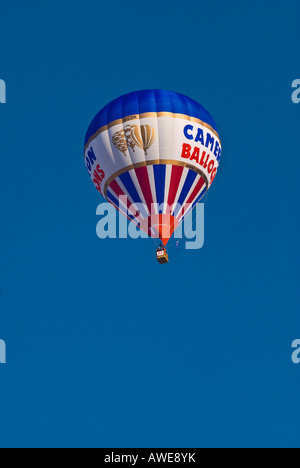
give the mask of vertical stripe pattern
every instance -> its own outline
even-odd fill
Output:
[[[170,165],[157,164],[152,166],[145,166],[130,170],[117,177],[110,184],[107,191],[107,197],[110,202],[129,219],[144,230],[150,235],[157,232],[156,227],[151,225],[151,215],[170,215],[176,219],[179,225],[202,198],[205,194],[207,189],[204,179],[198,174],[192,170],[180,166],[169,164]],[[125,196],[126,198],[126,203],[123,202]]]

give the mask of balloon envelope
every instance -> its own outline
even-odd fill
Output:
[[[132,93],[121,97],[110,103],[95,116],[87,132],[85,140],[85,163],[94,185],[104,197],[148,235],[159,237],[165,245],[175,230],[205,194],[210,187],[216,175],[221,155],[221,144],[216,125],[209,113],[197,102],[183,95],[168,91],[158,90],[146,90]]]

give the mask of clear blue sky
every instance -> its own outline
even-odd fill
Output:
[[[299,298],[299,178],[300,174],[299,143],[300,106],[291,102],[291,82],[300,77],[299,54],[299,0],[238,2],[234,1],[147,2],[53,1],[47,4],[29,0],[1,4],[0,57],[0,78],[7,82],[7,104],[0,106],[1,201],[0,286],[0,337],[7,342],[8,364],[0,367],[0,447],[31,446],[167,447],[300,446],[300,368],[291,363],[291,342],[300,337]],[[206,208],[205,247],[198,251],[172,252],[172,263],[164,268],[156,263],[152,240],[99,240],[96,236],[96,207],[101,198],[89,179],[83,163],[83,137],[92,118],[108,101],[130,91],[151,88],[169,89],[191,96],[209,110],[219,126],[223,144],[223,159]]]

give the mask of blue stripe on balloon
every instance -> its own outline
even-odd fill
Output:
[[[189,170],[187,177],[177,203],[174,213],[175,218],[179,213],[180,209],[184,204],[193,184],[197,176],[197,173],[191,170]]]
[[[166,169],[166,165],[153,165],[155,184],[156,194],[156,198],[158,205],[162,205],[164,203],[165,199],[165,189]],[[163,210],[159,210],[159,213],[163,214]]]
[[[138,207],[142,216],[147,217],[148,216],[148,212],[146,208],[145,208],[134,183],[129,172],[128,172],[121,174],[119,177],[123,185],[124,185],[125,191],[129,197],[130,197],[133,202],[133,204],[139,204],[140,206]]]
[[[119,200],[116,199],[112,194],[108,188],[106,196],[112,203],[116,204],[115,205],[119,210],[120,211],[127,216],[132,220],[136,219],[135,218],[134,216],[127,212],[126,213],[126,208],[122,205],[120,205]]]
[[[186,96],[171,91],[157,90],[145,90],[131,93],[123,96],[111,102],[100,111],[93,120],[89,128],[85,138],[85,146],[90,139],[98,130],[114,121],[128,116],[154,112],[166,112],[184,114],[199,119],[212,127],[217,132],[217,127],[213,119],[210,115],[200,104]]]
[[[142,204],[142,202],[135,186],[129,173],[130,172],[126,172],[119,176],[119,177],[127,192],[133,201],[133,203],[138,203]]]
[[[113,196],[109,189],[108,189],[106,194],[108,199],[113,203],[120,209],[119,206],[119,200]]]
[[[206,191],[206,186],[205,188],[201,193],[194,203],[193,203],[192,207],[189,212],[188,212],[183,216],[182,221],[183,222],[187,216],[191,213],[197,204],[198,204],[205,194],[207,190]]]

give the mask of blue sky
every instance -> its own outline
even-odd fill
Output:
[[[7,83],[7,104],[0,106],[1,201],[0,288],[0,338],[6,340],[8,365],[0,367],[0,447],[53,447],[235,447],[262,446],[299,447],[299,400],[300,368],[291,363],[291,342],[300,337],[299,300],[299,138],[300,106],[291,102],[291,82],[300,77],[299,54],[299,1],[278,2],[270,1],[237,2],[168,1],[151,3],[54,0],[48,5],[35,1],[7,2],[1,6],[0,77]],[[90,182],[83,163],[83,137],[92,118],[108,101],[130,91],[151,88],[169,89],[191,96],[209,110],[219,127],[223,145],[222,163],[206,206],[205,247],[198,251],[172,251],[170,265],[163,267],[156,263],[152,240],[99,240],[96,236],[96,208],[101,198]]]

